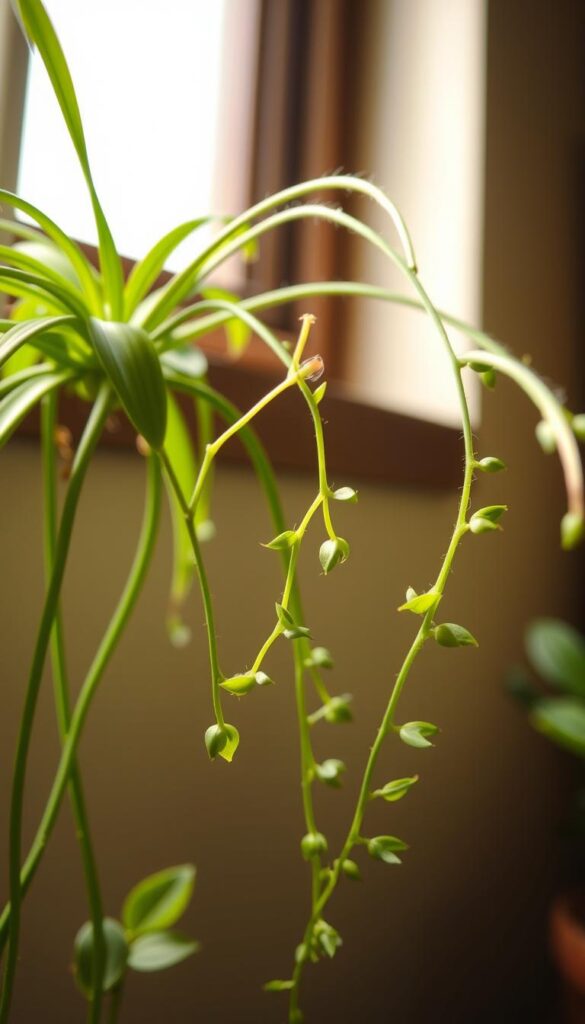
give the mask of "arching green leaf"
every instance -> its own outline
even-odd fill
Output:
[[[193,865],[186,864],[166,869],[146,877],[131,890],[124,903],[122,917],[125,928],[135,936],[154,931],[160,931],[174,925],[186,910],[193,892],[196,872]]]

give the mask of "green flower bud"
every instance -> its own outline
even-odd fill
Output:
[[[329,650],[323,647],[316,647],[312,649],[310,656],[304,660],[304,666],[308,668],[313,667],[317,667],[330,669],[333,668],[333,659]]]
[[[492,505],[480,509],[473,513],[469,521],[469,527],[472,533],[476,534],[480,534],[491,531],[501,529],[499,525],[499,520],[503,514],[507,509],[507,505]]]
[[[346,859],[342,862],[341,869],[342,873],[352,880],[361,880],[361,874],[360,869],[356,862],[350,859]]]
[[[328,846],[327,841],[324,835],[318,831],[312,833],[308,833],[301,839],[301,851],[304,859],[309,860],[314,856],[327,852]]]
[[[561,523],[561,539],[563,550],[570,550],[580,544],[585,534],[585,525],[584,518],[582,513],[567,512],[563,517]]]
[[[341,776],[346,770],[346,765],[339,759],[332,758],[326,760],[320,764],[316,765],[315,771],[318,779],[322,782],[334,788],[339,788],[341,785]]]
[[[536,425],[535,432],[536,438],[543,451],[547,454],[551,454],[555,452],[556,448],[556,440],[554,432],[548,421],[542,420]]]
[[[255,675],[255,680],[257,685],[262,687],[263,686],[274,685],[274,680],[270,678],[267,674],[261,671],[257,671]]]
[[[434,628],[433,633],[434,638],[439,645],[446,647],[478,646],[477,640],[473,636],[467,629],[454,623],[442,623]]]
[[[494,369],[490,367],[486,372],[481,373],[481,380],[485,387],[491,390],[495,388],[497,380],[496,374]]]
[[[228,735],[225,728],[216,723],[208,728],[205,733],[205,742],[208,754],[212,761],[219,755],[226,745],[228,739]]]
[[[477,468],[486,473],[496,473],[506,469],[506,464],[500,459],[496,457],[488,457],[483,458],[477,462]]]
[[[320,562],[325,574],[328,574],[334,567],[348,558],[349,554],[349,543],[342,538],[338,537],[334,539],[327,539],[321,546],[319,554]]]
[[[358,495],[356,491],[350,487],[346,486],[339,488],[333,492],[332,496],[335,500],[353,503],[356,503],[358,499]]]
[[[352,712],[348,702],[352,699],[350,695],[334,697],[326,704],[325,717],[327,722],[336,724],[350,722],[353,718]]]

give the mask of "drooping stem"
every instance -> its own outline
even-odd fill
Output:
[[[408,651],[391,692],[384,714],[366,763],[356,806],[347,836],[327,882],[318,898],[313,900],[313,908],[303,939],[304,955],[297,958],[293,972],[289,1001],[289,1023],[294,1024],[299,1020],[299,990],[303,969],[311,948],[315,927],[337,886],[344,862],[355,845],[359,841],[363,819],[370,792],[372,778],[382,746],[388,733],[394,731],[394,717],[399,699],[414,663],[430,633],[433,614],[433,608],[427,612]],[[402,268],[419,294],[420,300],[437,330],[453,369],[459,399],[464,438],[465,466],[462,490],[459,502],[457,518],[449,546],[433,589],[442,596],[459,542],[467,530],[467,517],[474,469],[476,465],[470,416],[461,374],[461,368],[440,318],[416,275],[403,265]]]
[[[104,385],[100,390],[91,412],[77,451],[63,508],[50,581],[46,596],[31,667],[17,743],[12,789],[10,815],[9,887],[12,910],[10,917],[10,940],[4,975],[4,982],[0,1007],[0,1024],[5,1024],[9,1015],[19,944],[21,890],[20,875],[23,802],[28,754],[44,665],[60,594],[78,502],[88,466],[106,419],[110,397],[110,385]]]
[[[87,715],[101,679],[133,611],[143,586],[154,549],[157,534],[160,510],[161,484],[158,460],[151,456],[148,460],[148,473],[147,494],[141,532],[133,562],[124,589],[102,640],[91,664],[72,713],[69,731],[63,747],[55,776],[43,815],[20,875],[19,897],[27,891],[39,865],[58,815]],[[0,946],[6,939],[12,915],[12,907],[10,903],[5,906],[0,919]]]
[[[106,953],[103,929],[103,907],[96,859],[94,854],[88,816],[79,767],[74,761],[71,768],[69,790],[77,837],[80,848],[94,938],[92,974],[92,992],[89,1008],[89,1024],[98,1024],[101,1013],[103,977]],[[42,399],[41,416],[41,432],[45,496],[44,536],[46,575],[49,581],[54,565],[57,528],[56,464],[54,436],[56,421],[56,396],[52,394]],[[58,604],[51,639],[51,655],[55,694],[55,703],[61,743],[65,741],[70,722],[70,699],[61,608]]]

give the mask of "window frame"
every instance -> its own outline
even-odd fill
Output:
[[[332,477],[414,487],[450,489],[458,485],[460,473],[460,433],[458,429],[378,407],[355,398],[348,384],[332,379],[327,392],[327,423],[328,461]],[[15,190],[28,64],[28,49],[8,3],[0,9],[0,53],[8,56],[0,64],[0,179],[3,187]],[[268,352],[258,338],[253,340],[243,357],[236,362],[227,353],[222,331],[216,331],[203,346],[209,359],[209,381],[239,407],[246,409],[280,379]],[[312,426],[299,396],[288,395],[267,409],[258,420],[258,431],[276,468],[303,472],[314,469]],[[335,322],[330,302],[323,301],[318,311],[322,333],[316,346],[323,356],[326,368],[338,369],[344,357],[331,343]],[[83,403],[70,396],[63,396],[59,414],[77,437],[85,417]],[[126,449],[135,443],[131,425],[124,423],[113,433],[105,433],[103,443],[109,447]],[[246,458],[241,446],[229,444],[225,449],[224,460],[240,462]],[[38,416],[32,414],[20,428],[20,435],[38,435]],[[293,320],[280,317],[271,324],[284,335],[290,335]],[[97,248],[81,242],[83,250],[97,263]],[[320,24],[325,36],[333,30],[333,22],[327,16]],[[123,256],[124,272],[128,273],[135,261]],[[258,274],[251,275],[245,288],[251,292]],[[163,272],[155,287],[173,276]],[[296,4],[286,0],[289,17]],[[271,253],[283,252],[283,239]],[[262,88],[262,75],[258,75],[258,94]],[[277,273],[282,272],[282,263],[276,261]],[[304,162],[300,169],[310,173]],[[278,101],[273,107],[273,113],[279,109]],[[313,131],[318,134],[318,121]]]

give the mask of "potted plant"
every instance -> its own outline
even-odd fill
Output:
[[[17,303],[1,323],[0,444],[5,443],[28,412],[40,404],[44,490],[46,594],[24,699],[13,778],[8,846],[10,898],[0,917],[0,941],[4,956],[0,1024],[9,1019],[18,956],[22,910],[68,790],[74,810],[91,916],[75,939],[75,974],[94,1024],[109,1000],[109,1020],[118,1019],[126,970],[160,970],[194,953],[197,944],[173,930],[191,895],[195,871],[189,863],[154,874],[136,885],[125,901],[119,921],[105,917],[77,757],[80,739],[103,674],[140,596],[156,539],[163,482],[168,494],[174,523],[175,559],[171,629],[181,639],[181,605],[196,580],[205,616],[209,646],[210,720],[201,732],[210,758],[231,762],[237,755],[240,733],[226,715],[227,700],[272,685],[265,660],[274,643],[289,643],[293,665],[305,830],[299,846],[310,879],[311,911],[287,974],[266,984],[268,990],[287,993],[289,1024],[302,1022],[301,983],[307,965],[335,955],[342,939],[326,916],[342,878],[358,878],[360,852],[386,865],[398,865],[407,844],[395,834],[370,835],[367,812],[372,800],[392,804],[407,797],[419,777],[378,778],[378,758],[385,744],[402,743],[423,752],[439,730],[431,721],[403,721],[399,702],[412,668],[427,643],[455,649],[477,645],[467,627],[443,620],[440,607],[460,543],[497,533],[508,506],[500,502],[477,508],[471,499],[475,475],[500,473],[505,467],[500,457],[476,451],[464,383],[465,374],[478,374],[488,386],[496,374],[510,377],[534,403],[562,461],[569,503],[561,524],[562,547],[572,548],[582,539],[584,522],[583,474],[575,436],[583,427],[525,361],[515,359],[501,344],[436,309],[419,278],[412,241],[399,213],[383,192],[364,179],[339,174],[282,190],[229,221],[189,266],[156,290],[151,289],[171,251],[192,229],[192,222],[166,235],[132,270],[127,280],[92,178],[82,121],[66,60],[41,0],[14,0],[24,29],[45,63],[88,188],[99,237],[99,267],[96,272],[79,247],[48,216],[20,197],[0,190],[0,203],[30,216],[38,229],[12,225],[19,244],[1,249],[0,285]],[[292,350],[257,316],[267,307],[319,294],[370,296],[409,305],[429,317],[456,383],[464,442],[464,470],[453,530],[432,585],[417,593],[410,585],[398,610],[413,619],[414,635],[397,675],[366,758],[360,790],[340,849],[332,850],[315,817],[314,787],[339,785],[345,765],[334,757],[319,763],[314,752],[313,729],[352,717],[348,696],[330,693],[322,672],[332,664],[328,650],[313,642],[303,611],[297,577],[298,556],[310,523],[322,518],[324,538],[319,549],[320,570],[327,576],[348,560],[349,544],[335,529],[337,502],[354,503],[358,496],[350,486],[331,487],[327,471],[326,436],[320,411],[326,388],[320,356],[304,357],[314,318],[307,312]],[[127,583],[74,704],[69,695],[60,599],[79,500],[88,466],[112,409],[119,409],[135,429],[148,480],[143,526]],[[224,675],[202,542],[206,527],[211,470],[219,450],[236,434],[243,441],[270,508],[275,532],[264,544],[282,561],[284,584],[275,601],[273,628],[239,674]],[[279,226],[304,217],[319,218],[353,232],[381,251],[403,276],[412,294],[399,296],[366,283],[340,281],[292,286],[241,300],[200,296],[210,273],[225,260]],[[271,466],[254,432],[254,418],[290,388],[300,391],[316,434],[317,491],[299,524],[285,521]],[[207,383],[205,361],[193,344],[216,326],[236,320],[266,343],[283,370],[281,380],[250,408],[240,411]],[[48,800],[30,849],[24,849],[22,830],[24,786],[43,670],[50,653],[63,747]],[[81,440],[70,461],[63,507],[58,515],[56,493],[56,396],[71,391],[87,403],[87,419]],[[384,210],[396,238],[393,243],[341,209],[299,201],[322,187],[367,195]],[[176,399],[186,393],[224,422],[216,434],[208,414],[196,447]],[[474,347],[459,359],[447,333],[452,324],[468,333]]]

